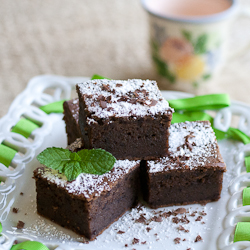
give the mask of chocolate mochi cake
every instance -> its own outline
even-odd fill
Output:
[[[138,200],[138,184],[140,165],[140,161],[118,160],[111,171],[103,175],[81,174],[73,182],[68,182],[65,176],[52,169],[42,166],[38,168],[34,171],[34,177],[36,181],[37,201],[37,213],[71,230],[92,240],[101,233],[123,214],[137,204]]]
[[[162,96],[155,81],[134,79],[125,81],[121,80],[114,80],[100,79],[98,80],[90,80],[83,83],[77,84],[77,89],[80,109],[79,114],[79,123],[83,141],[85,148],[89,149],[94,148],[102,148],[113,154],[118,159],[128,159],[132,160],[151,159],[166,156],[168,149],[168,129],[171,122],[173,110],[169,107],[168,103]]]
[[[149,206],[155,208],[166,206],[199,203],[205,204],[205,203],[219,200],[222,187],[223,174],[226,170],[226,166],[221,156],[215,135],[209,121],[200,121],[196,122],[189,122],[172,124],[169,130],[169,156],[152,161],[142,162],[142,169],[143,195]]]

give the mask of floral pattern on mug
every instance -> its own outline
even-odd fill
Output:
[[[160,39],[156,39],[159,41],[152,41],[153,59],[157,67],[158,73],[168,79],[172,84],[180,80],[185,82],[192,82],[194,87],[198,87],[199,83],[203,80],[209,79],[210,75],[207,70],[208,66],[211,70],[215,65],[206,65],[206,59],[209,55],[211,58],[211,51],[209,51],[207,47],[208,39],[208,34],[201,34],[195,39],[190,31],[183,30],[181,36],[182,37],[167,37],[160,45],[159,42]],[[210,64],[213,64],[212,60]]]

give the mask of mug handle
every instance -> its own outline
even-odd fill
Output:
[[[235,51],[228,54],[227,59],[232,60],[243,55],[245,52],[250,50],[250,42],[249,40],[246,44],[239,48],[235,50]],[[250,18],[250,8],[243,8],[242,6],[238,6],[238,10],[235,19],[242,17],[246,17]]]

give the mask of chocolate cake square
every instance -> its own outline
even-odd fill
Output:
[[[55,222],[64,227],[68,228],[77,233],[86,237],[91,240],[101,233],[123,214],[137,204],[138,198],[138,183],[140,167],[140,161],[118,160],[111,171],[102,175],[80,174],[75,181],[68,182],[65,176],[52,169],[42,166],[38,168],[34,171],[34,177],[36,181],[37,201],[37,213]]]
[[[100,79],[98,80],[91,80],[83,83],[77,84],[77,89],[80,109],[79,114],[79,122],[84,146],[89,149],[94,148],[102,148],[113,154],[118,159],[128,159],[132,160],[143,159],[154,159],[160,157],[166,156],[168,147],[168,129],[171,123],[172,115],[173,110],[169,107],[168,103],[162,96],[155,81],[134,79],[125,81],[121,80],[114,80]]]
[[[220,197],[223,179],[223,174],[227,169],[220,153],[216,138],[212,128],[208,121],[200,121],[198,122],[189,122],[172,124],[169,130],[170,134],[169,141],[169,155],[154,161],[144,161],[142,167],[143,195],[150,207],[155,208],[174,205],[184,204],[198,203],[202,204],[213,201],[217,201]]]
[[[66,130],[68,145],[74,142],[76,139],[81,137],[81,134],[79,124],[79,102],[78,98],[63,102],[64,114],[63,120],[65,121],[66,126]]]

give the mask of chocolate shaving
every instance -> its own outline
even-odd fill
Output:
[[[147,106],[151,106],[149,107],[154,106],[159,102],[157,101],[153,99],[152,99],[150,104]]]
[[[204,216],[208,214],[203,211],[199,213]]]
[[[186,229],[181,225],[178,227],[178,230],[183,231]]]
[[[189,150],[192,151],[193,147],[189,142],[186,142],[186,144]]]
[[[110,103],[111,103],[112,96],[111,98],[111,96],[107,96],[106,99],[107,102]]]
[[[139,239],[135,238],[134,238],[132,242],[132,244],[138,244],[139,243]]]
[[[100,104],[101,108],[104,108],[102,109],[107,108],[107,102],[105,101],[100,101]]]
[[[183,214],[186,213],[186,209],[184,208],[179,208],[173,211],[174,216],[175,215],[179,214]]]
[[[127,101],[127,102],[132,104],[136,104],[137,103],[137,99],[136,98],[132,98]]]
[[[23,229],[25,224],[23,221],[18,221],[17,225],[17,229]]]
[[[124,234],[125,232],[120,230],[116,233],[119,234]]]
[[[178,224],[180,220],[178,217],[173,217],[172,220],[172,222]]]
[[[144,105],[145,105],[145,101],[143,99],[139,98],[137,99],[137,103]]]
[[[199,235],[198,235],[195,240],[195,242],[198,242],[203,240],[201,236]]]
[[[201,221],[203,217],[202,216],[198,216],[195,221]]]
[[[110,91],[110,86],[105,84],[103,84],[102,89],[104,91]]]
[[[107,110],[108,111],[112,111],[114,109],[112,107],[108,107]]]
[[[162,217],[167,218],[171,216],[172,214],[172,212],[170,211],[168,212],[166,212],[162,213]]]
[[[147,232],[148,232],[153,229],[149,227],[146,228]]]
[[[120,87],[124,85],[118,83],[117,82],[116,87]]]
[[[177,244],[179,244],[181,239],[181,238],[178,237],[174,239],[174,243]]]
[[[186,215],[180,219],[181,222],[185,224],[188,224],[190,221],[187,219]]]
[[[142,244],[146,244],[146,241],[142,242],[140,243]]]
[[[13,210],[12,208],[13,213],[18,213],[19,209],[14,207]]]
[[[162,222],[162,217],[158,216],[160,217],[154,216],[152,219],[152,221],[158,222]]]
[[[105,97],[103,95],[99,95],[97,98],[97,101],[105,101]]]
[[[121,97],[116,101],[120,102],[124,101],[125,103],[128,99],[128,98],[124,96]]]
[[[146,219],[143,215],[139,215],[141,216],[136,220],[136,222],[141,223],[146,223]]]

